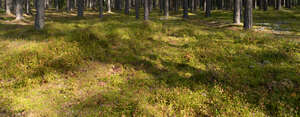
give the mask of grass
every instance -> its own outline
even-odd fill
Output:
[[[275,23],[284,19],[287,23],[280,25],[284,27],[291,27],[290,33],[279,35],[262,31],[242,31],[240,26],[231,25],[232,13],[227,11],[214,11],[211,18],[205,18],[202,12],[197,12],[190,16],[190,20],[182,20],[180,14],[172,13],[172,17],[168,20],[159,20],[159,14],[151,13],[150,21],[136,20],[134,15],[126,16],[117,12],[113,14],[106,14],[102,20],[97,18],[96,12],[88,11],[84,18],[79,18],[63,13],[56,13],[48,10],[45,30],[35,31],[32,25],[32,18],[28,17],[28,25],[14,24],[1,20],[0,29],[0,116],[47,116],[51,117],[60,116],[190,116],[299,116],[300,96],[300,66],[299,25],[300,15],[298,8],[290,10],[275,11],[271,10],[267,13],[260,11],[255,11],[255,23],[263,22]],[[13,19],[5,16],[4,20]]]

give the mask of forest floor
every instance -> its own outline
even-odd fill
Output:
[[[27,116],[31,117],[44,116],[51,117],[82,116],[86,117],[103,116],[185,116],[189,117],[198,116],[300,116],[300,110],[300,19],[300,8],[290,10],[274,11],[255,11],[254,18],[255,26],[253,31],[242,31],[242,25],[232,25],[232,11],[212,11],[212,17],[205,19],[203,11],[190,14],[189,20],[183,20],[180,13],[171,13],[170,19],[164,19],[157,13],[151,13],[150,21],[144,22],[142,12],[140,20],[136,20],[133,11],[129,17],[117,12],[106,14],[103,19],[98,19],[97,12],[87,11],[84,18],[75,17],[75,13],[47,11],[47,15],[45,30],[39,31],[33,30],[33,17],[26,17],[25,21],[17,22],[11,17],[0,15],[0,116]]]

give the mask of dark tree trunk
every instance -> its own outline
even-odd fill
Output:
[[[13,13],[11,12],[12,6],[12,0],[6,0],[6,13],[7,15],[11,15]]]
[[[241,7],[240,5],[241,5],[240,1],[241,3],[241,0],[234,0],[234,19],[233,17],[234,21],[233,19],[234,23],[239,24],[240,24],[240,20],[241,18],[240,19],[241,15],[241,9],[240,11]]]
[[[149,4],[149,13],[152,11],[153,7],[153,0],[148,0]]]
[[[165,0],[159,0],[160,13],[162,13],[164,8],[164,2],[163,1]]]
[[[35,4],[37,12],[36,14],[35,21],[35,29],[38,30],[42,30],[44,27],[44,8],[45,0],[35,0]]]
[[[23,0],[16,0],[16,6],[15,11],[16,9],[15,13],[16,11],[16,20],[20,20],[23,19]]]
[[[263,9],[263,0],[259,0],[259,8],[260,10]]]
[[[77,0],[77,16],[82,17],[84,14],[84,0]]]
[[[184,0],[183,5],[184,10],[183,11],[183,18],[186,19],[188,18],[188,0]]]
[[[103,0],[99,0],[99,18],[103,18]]]
[[[205,17],[210,17],[211,15],[211,8],[212,4],[211,6],[211,0],[206,0],[206,4]]]
[[[252,2],[253,4],[252,0],[245,0],[245,7],[244,11],[245,9],[244,14],[244,29],[247,30],[251,29],[253,24],[253,20],[252,7]]]
[[[265,11],[269,10],[268,9],[268,0],[263,0],[264,10]]]
[[[169,15],[169,0],[164,0],[164,16],[168,17]]]
[[[139,6],[140,2],[139,1],[141,0],[135,0],[135,9],[136,19],[139,19]]]
[[[129,0],[125,0],[125,14],[129,15]]]
[[[73,11],[74,7],[74,0],[70,0],[70,6],[69,4],[70,8],[70,11]]]
[[[56,9],[57,12],[59,9],[59,5],[58,0],[54,0],[54,5]]]
[[[279,10],[281,9],[281,0],[277,0],[277,4],[276,9]]]
[[[149,20],[149,9],[148,4],[149,6],[149,0],[144,0],[144,20]]]

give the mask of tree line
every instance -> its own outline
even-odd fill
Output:
[[[32,1],[28,0],[0,0],[0,9],[4,9],[7,15],[11,15],[15,14],[16,20],[20,20],[24,19],[23,14],[32,15],[32,8],[36,8],[35,19],[35,28],[39,30],[43,29],[44,25],[45,9],[54,9],[57,11],[65,11],[69,12],[72,11],[77,10],[77,17],[83,17],[85,9],[91,9],[95,10],[99,12],[99,18],[103,18],[103,12],[105,11],[109,13],[113,10],[124,11],[125,14],[129,15],[130,9],[134,9],[135,13],[136,19],[140,19],[140,9],[144,9],[143,20],[149,20],[149,15],[154,9],[158,9],[161,14],[167,18],[168,18],[170,11],[175,12],[182,12],[182,17],[187,20],[189,16],[188,13],[191,12],[195,12],[198,10],[203,10],[205,13],[205,17],[211,17],[211,10],[233,10],[233,23],[240,24],[243,17],[244,29],[246,30],[251,29],[253,24],[253,9],[258,9],[262,10],[267,11],[269,7],[273,7],[274,9],[279,10],[283,7],[287,8],[291,8],[295,7],[300,4],[300,0],[36,0]]]

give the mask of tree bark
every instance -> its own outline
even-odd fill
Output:
[[[77,2],[77,16],[82,17],[84,14],[84,0],[77,0],[78,4]]]
[[[206,12],[207,6],[207,0],[203,0],[203,8],[204,12]]]
[[[252,0],[245,0],[245,7],[244,11],[245,9],[244,14],[244,29],[247,30],[251,29],[253,24],[253,20],[252,7]]]
[[[29,0],[26,0],[25,9],[26,14],[28,15],[32,15],[31,11],[31,7],[30,2]]]
[[[44,8],[45,0],[35,0],[35,4],[37,12],[36,14],[35,21],[35,29],[38,30],[42,30],[44,27]]]
[[[164,16],[168,17],[169,15],[169,0],[164,0],[165,3],[164,6],[165,4],[164,9]]]
[[[212,4],[211,6],[211,0],[206,0],[206,6],[205,17],[210,17],[211,15],[211,8]]]
[[[23,0],[16,0],[16,10],[15,8],[16,12],[16,20],[20,20],[24,18],[23,15]]]
[[[111,0],[107,0],[107,7],[108,13],[111,13]]]
[[[140,2],[139,1],[141,0],[135,0],[135,9],[136,19],[139,19],[139,6]]]
[[[268,0],[263,0],[264,10],[265,11],[267,11],[268,7]]]
[[[12,0],[6,0],[6,15],[11,15],[13,13],[11,12],[12,6]]]
[[[99,0],[99,18],[103,18],[103,0]]]
[[[186,19],[188,18],[188,0],[184,0],[183,7],[184,7],[183,14],[183,18]]]
[[[149,6],[149,0],[144,0],[144,20],[149,20],[149,9],[148,4]]]
[[[70,10],[70,0],[67,0],[66,5],[66,9],[68,13]]]
[[[129,15],[129,0],[125,0],[125,14]]]
[[[241,20],[240,16],[241,18],[241,11],[240,13],[241,9],[240,11],[241,7],[240,5],[241,5],[240,1],[241,3],[241,0],[234,0],[234,18],[233,19],[234,23],[239,24],[240,24],[240,18]]]
[[[277,0],[277,3],[276,10],[280,10],[281,8],[281,0]]]

